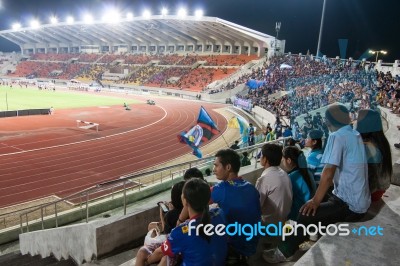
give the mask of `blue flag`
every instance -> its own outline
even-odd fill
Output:
[[[250,79],[244,84],[247,86],[251,89],[254,90],[259,88],[265,85],[266,83],[266,81],[258,80],[254,79]]]
[[[193,154],[199,158],[202,158],[202,154],[199,148],[200,144],[206,141],[211,139],[214,135],[218,134],[219,131],[215,123],[203,107],[201,107],[199,115],[197,121],[197,125],[193,126],[189,131],[182,132],[178,135],[178,139],[181,143],[189,145],[193,150]]]
[[[205,107],[201,107],[197,122],[197,123],[203,130],[203,134],[202,141],[204,142],[211,139],[213,136],[219,133],[219,131],[215,123],[207,112],[204,108]]]

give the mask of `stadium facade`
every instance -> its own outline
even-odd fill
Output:
[[[156,15],[148,18],[138,17],[121,20],[115,23],[101,21],[81,22],[49,24],[0,31],[0,36],[18,45],[21,49],[21,53],[26,55],[38,53],[115,53],[124,52],[141,53],[173,53],[177,52],[190,53],[204,53],[251,54],[272,56],[277,52],[284,53],[285,41],[278,40],[274,37],[216,17],[197,17],[193,16],[181,17],[173,15]]]

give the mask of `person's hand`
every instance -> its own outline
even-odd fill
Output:
[[[301,207],[299,212],[303,215],[309,216],[311,213],[313,217],[314,216],[318,207],[319,207],[319,203],[317,203],[313,200],[315,199],[311,199],[308,201]]]
[[[172,202],[166,202],[167,207],[168,205],[169,210],[173,210],[174,208],[174,204],[173,206]]]

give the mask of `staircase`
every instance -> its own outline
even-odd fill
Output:
[[[58,261],[57,259],[52,256],[44,258],[43,257],[42,259],[40,255],[33,256],[27,255],[23,255],[18,252],[13,252],[15,253],[11,253],[0,256],[0,265],[15,266],[33,266],[31,265],[38,266],[46,266],[50,265],[55,266],[76,266],[77,264],[71,259]]]

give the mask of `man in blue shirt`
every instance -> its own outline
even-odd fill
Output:
[[[215,156],[214,167],[213,171],[217,178],[221,182],[212,187],[211,198],[212,202],[217,204],[222,209],[226,216],[227,224],[231,224],[236,222],[241,225],[248,224],[254,225],[261,221],[261,212],[259,194],[256,188],[251,184],[238,176],[241,163],[239,154],[233,150],[229,149],[217,151]],[[243,265],[245,264],[247,257],[255,253],[259,239],[255,237],[248,241],[245,239],[248,237],[242,234],[228,237],[228,257],[227,266],[231,261],[238,260]]]
[[[302,224],[306,227],[311,224],[316,224],[320,221],[323,226],[339,222],[353,222],[362,218],[369,208],[371,201],[368,183],[367,168],[367,158],[360,134],[351,128],[348,108],[342,105],[335,104],[327,108],[325,115],[326,122],[331,133],[329,136],[322,160],[325,165],[321,177],[320,183],[314,197],[301,207],[297,223]],[[285,241],[276,248],[265,252],[263,256],[266,261],[270,263],[277,263],[290,260],[290,257],[298,250],[298,246],[308,237],[303,232],[302,228],[298,228],[297,235],[288,237]],[[321,202],[333,181],[334,189],[327,202]]]

